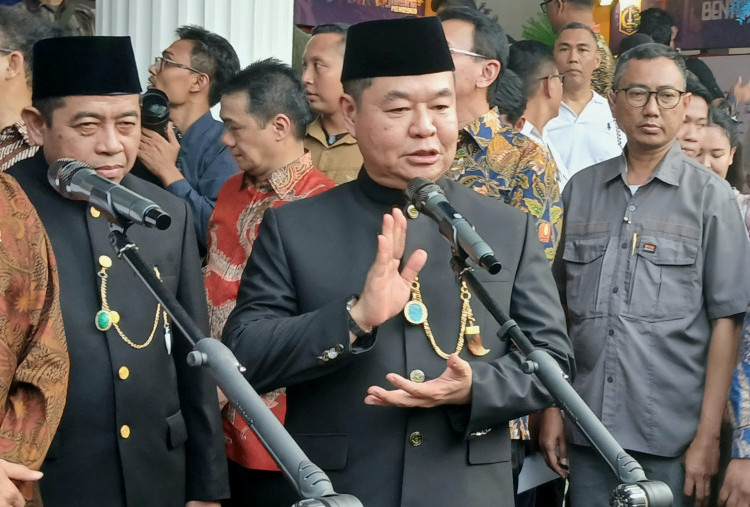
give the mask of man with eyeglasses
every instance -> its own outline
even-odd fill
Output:
[[[592,165],[619,155],[626,141],[625,137],[618,128],[605,98],[591,88],[591,77],[600,60],[596,50],[596,40],[594,32],[585,24],[574,22],[563,27],[556,37],[553,52],[557,67],[565,76],[562,100],[557,117],[551,120],[547,126],[548,135],[552,143],[557,149],[568,172],[568,177],[572,177],[575,173]]]
[[[507,37],[503,29],[494,21],[477,10],[457,7],[441,10],[439,15],[454,63],[456,83],[456,112],[460,129],[457,153],[448,175],[479,192],[499,199],[532,215],[536,223],[538,238],[545,248],[545,253],[550,262],[554,257],[562,222],[562,206],[557,181],[557,166],[547,151],[523,135],[504,124],[497,108],[491,108],[490,103],[507,65],[509,51]],[[521,424],[511,432],[519,438],[527,438],[528,432],[525,424]]]
[[[0,62],[2,62],[2,79],[0,79],[0,171],[3,171],[19,161],[33,156],[39,149],[29,139],[25,123],[21,117],[21,112],[24,107],[31,105],[31,70],[32,46],[36,41],[46,38],[59,36],[63,33],[53,25],[36,16],[29,14],[24,11],[6,6],[0,6]]]
[[[648,477],[669,484],[674,496],[674,505],[708,505],[711,477],[717,473],[720,428],[737,353],[741,318],[750,299],[750,250],[732,190],[721,179],[685,155],[675,137],[692,96],[685,92],[686,71],[683,59],[668,46],[652,43],[635,47],[619,58],[609,103],[629,142],[622,155],[584,170],[572,177],[562,194],[566,211],[564,233],[553,268],[562,299],[568,310],[568,329],[574,346],[578,370],[573,386],[621,445],[642,464]],[[563,476],[570,472],[572,506],[606,506],[617,479],[571,423],[564,426],[558,409],[546,410],[539,436],[549,465]]]
[[[558,184],[561,192],[569,177],[567,170],[561,157],[547,136],[545,128],[549,121],[558,115],[563,93],[564,74],[560,73],[557,69],[553,55],[549,47],[539,41],[518,41],[510,47],[509,68],[517,74],[523,81],[527,104],[524,114],[524,122],[521,132],[536,142],[547,150],[555,161],[558,169]]]
[[[167,140],[154,130],[143,129],[138,156],[148,172],[137,166],[133,173],[161,186],[173,194],[186,200],[191,207],[200,251],[205,254],[208,223],[220,190],[228,179],[239,171],[230,151],[221,141],[224,130],[223,124],[212,117],[210,110],[220,99],[220,84],[239,70],[239,59],[227,39],[197,26],[183,26],[176,30],[179,39],[167,48],[149,69],[148,87],[163,91],[169,100],[171,122],[167,129]],[[182,133],[183,137],[179,142],[171,125]]]

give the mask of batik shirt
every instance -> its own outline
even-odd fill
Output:
[[[460,131],[458,149],[450,173],[456,180],[483,194],[501,199],[507,203],[531,214],[536,220],[538,238],[543,245],[547,259],[551,262],[554,258],[562,223],[562,203],[557,180],[557,167],[549,152],[530,139],[502,123],[497,108],[493,108]],[[511,439],[529,440],[528,420],[526,416],[509,422]]]
[[[334,182],[313,166],[310,152],[306,151],[305,155],[288,165],[272,172],[263,180],[257,181],[243,173],[232,176],[221,190],[208,227],[208,253],[205,277],[211,336],[220,338],[228,316],[234,308],[242,275],[253,246],[265,210],[318,194],[335,186]],[[222,412],[227,455],[230,459],[250,469],[275,470],[276,466],[246,423],[229,403]],[[282,388],[269,393],[262,394],[262,398],[279,420],[284,421],[286,410],[286,396]]]
[[[605,38],[599,32],[599,26],[596,25],[591,29],[594,30],[597,44],[597,51],[601,61],[600,64],[594,71],[591,78],[591,88],[597,93],[605,97],[612,88],[616,63],[614,58]]]
[[[500,199],[511,205],[529,213],[535,218],[539,240],[543,244],[546,256],[550,263],[554,259],[563,219],[562,201],[557,181],[557,167],[551,155],[542,147],[527,137],[502,124],[498,110],[493,108],[460,131],[457,153],[448,176],[486,195]]]
[[[734,431],[732,443],[732,458],[750,459],[750,306],[744,319],[738,364],[734,372],[729,397],[729,405]]]
[[[59,301],[59,287],[56,264],[49,240],[39,218],[29,200],[12,177],[0,174],[0,458],[39,470],[61,419],[66,399],[69,371],[69,361]],[[20,489],[28,499],[31,492],[31,483],[25,483]]]
[[[38,151],[39,147],[33,145],[28,136],[26,124],[21,120],[0,131],[0,171],[4,171],[16,163],[32,156]]]

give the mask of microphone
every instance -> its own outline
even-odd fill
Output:
[[[452,206],[446,198],[442,189],[430,179],[418,177],[413,179],[408,183],[404,192],[408,200],[420,211],[426,214],[438,223],[440,232],[449,242],[455,250],[463,252],[474,262],[494,275],[500,271],[501,265],[494,256],[493,250],[479,235],[471,224],[459,213]]]
[[[48,172],[48,180],[52,187],[65,198],[76,200],[87,201],[117,222],[124,220],[163,230],[167,229],[171,223],[171,217],[156,204],[152,201],[119,184],[113,182],[97,174],[91,166],[83,162],[67,158],[61,158],[50,165]]]
[[[664,482],[644,480],[639,482],[627,484],[620,484],[613,492],[610,497],[610,506],[617,507],[671,507],[673,503],[673,496],[669,487]]]

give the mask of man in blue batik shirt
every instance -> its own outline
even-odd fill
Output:
[[[220,141],[224,131],[224,125],[212,117],[209,109],[218,102],[220,84],[239,70],[239,60],[233,48],[225,38],[196,26],[184,26],[177,29],[178,40],[162,52],[149,69],[150,76],[148,86],[163,91],[169,100],[171,122],[167,131],[168,140],[153,130],[143,129],[138,157],[150,174],[143,171],[134,173],[160,185],[173,194],[188,201],[192,212],[200,250],[205,254],[207,226],[220,190],[229,177],[239,171],[229,149]],[[172,125],[185,135],[181,140],[177,141]]]
[[[727,469],[722,487],[719,496],[719,505],[726,505],[731,507],[750,505],[750,307],[744,319],[738,362],[733,375],[729,397],[733,428],[733,434],[731,460]]]

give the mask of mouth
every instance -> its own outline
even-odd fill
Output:
[[[688,155],[689,157],[694,158],[695,158],[698,152],[692,147],[684,145],[686,144],[681,144],[681,147],[684,153]]]
[[[437,162],[440,156],[440,154],[437,150],[431,149],[425,150],[418,150],[410,153],[406,155],[407,160],[414,165],[431,165]]]
[[[317,94],[313,92],[306,92],[306,98],[307,96],[308,100],[313,99],[318,97],[318,94]]]
[[[652,124],[646,123],[648,124],[643,124],[638,127],[644,132],[648,134],[656,134],[660,132],[662,130],[660,126],[653,124]]]
[[[95,169],[98,175],[105,178],[110,179],[120,176],[122,170],[122,166],[116,165],[109,165],[105,166],[100,166]]]

